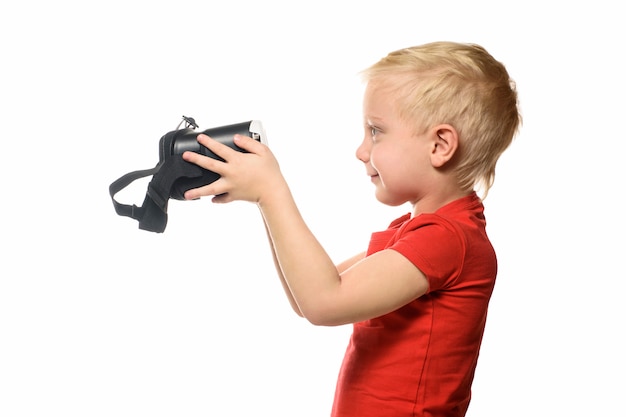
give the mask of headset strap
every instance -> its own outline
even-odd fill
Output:
[[[167,225],[167,206],[173,184],[180,178],[192,178],[202,176],[203,170],[196,165],[184,161],[181,155],[172,155],[167,159],[151,169],[136,171],[124,175],[110,185],[109,190],[115,209],[118,215],[129,217],[139,221],[139,229],[162,233]],[[154,175],[148,186],[146,195],[141,207],[120,203],[114,199],[115,194],[136,180],[150,175]]]
[[[143,216],[144,212],[143,206],[139,207],[135,205],[122,204],[115,200],[114,196],[120,191],[136,180],[141,178],[153,175],[158,172],[162,164],[163,163],[159,163],[154,168],[135,171],[124,175],[109,185],[109,192],[115,209],[118,215],[123,216],[130,217],[136,220],[140,220]]]

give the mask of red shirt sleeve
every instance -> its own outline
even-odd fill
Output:
[[[400,253],[412,262],[427,277],[429,284],[429,292],[447,288],[454,285],[462,270],[466,246],[462,233],[454,224],[435,214],[422,214],[404,223],[396,232],[392,243],[387,247]]]

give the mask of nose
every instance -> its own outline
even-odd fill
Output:
[[[371,141],[366,137],[365,136],[362,142],[356,150],[356,156],[361,162],[365,163],[369,162],[371,145]]]

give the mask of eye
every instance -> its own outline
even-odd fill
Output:
[[[379,133],[379,130],[375,127],[370,125],[369,127],[371,136],[374,137]]]

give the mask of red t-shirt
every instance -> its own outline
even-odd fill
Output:
[[[401,416],[456,417],[464,416],[470,401],[470,392],[486,320],[488,303],[494,287],[497,267],[495,253],[485,231],[484,207],[477,195],[473,194],[450,203],[433,213],[419,215],[411,219],[408,214],[392,222],[386,231],[373,233],[368,250],[368,255],[387,248],[398,251],[420,269],[428,279],[429,289],[427,293],[403,307],[383,316],[355,324],[339,375],[332,413],[332,417],[397,417]]]

